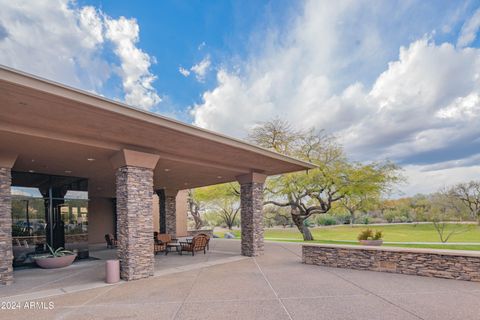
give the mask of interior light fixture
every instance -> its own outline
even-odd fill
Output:
[[[97,160],[94,158],[86,158],[88,159],[86,160],[91,162]]]
[[[172,169],[167,168],[164,169],[165,172],[168,172]]]
[[[36,171],[32,170],[28,170],[29,173],[34,173]]]
[[[65,170],[64,172],[67,174],[71,174],[73,172],[70,170]]]

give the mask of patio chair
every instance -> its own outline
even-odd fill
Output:
[[[160,241],[155,240],[154,243],[154,253],[155,255],[159,253],[160,252],[166,252],[167,244],[167,243]]]
[[[177,242],[177,239],[173,237],[169,234],[164,234],[154,233],[155,238],[154,239],[154,253],[156,254],[160,252],[166,252],[167,246],[168,244],[173,242]]]
[[[202,233],[197,234],[200,235],[207,237],[205,238],[207,238],[207,242],[206,246],[207,250],[209,250],[209,246],[210,236],[208,234]]]
[[[204,250],[203,251],[205,255],[206,253],[206,248],[208,241],[208,237],[204,235],[198,235],[192,238],[191,242],[180,242],[181,248],[181,252],[185,251],[193,253],[192,254],[193,257],[195,253],[195,252]]]
[[[177,242],[177,239],[173,237],[169,234],[157,234],[155,240],[163,242],[167,244],[173,242]]]
[[[107,244],[107,248],[115,248],[117,245],[117,239],[111,234],[105,234],[105,239]]]

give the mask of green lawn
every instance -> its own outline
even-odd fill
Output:
[[[357,234],[366,227],[376,230],[382,230],[384,235],[384,241],[389,242],[440,242],[439,237],[432,224],[409,224],[404,224],[400,225],[370,226],[339,226],[310,228],[316,243],[346,243],[342,241],[352,241],[348,244],[357,244]],[[385,246],[419,247],[426,248],[444,248],[458,250],[480,250],[480,228],[478,225],[471,224],[460,226],[466,231],[452,236],[448,242],[462,242],[479,243],[479,245],[461,245],[399,244],[385,244]],[[265,240],[272,240],[300,242],[303,241],[301,235],[296,228],[276,229],[265,229]],[[240,230],[231,231],[238,237],[240,237]],[[224,232],[215,232],[218,236],[223,237]],[[447,230],[456,226],[448,225]]]

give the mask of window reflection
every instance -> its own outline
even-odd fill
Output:
[[[73,177],[52,176],[34,173],[12,172],[12,241],[14,256],[14,266],[20,266],[33,263],[34,255],[43,253],[48,251],[47,244],[55,249],[62,247],[77,252],[78,258],[88,258],[88,185],[86,179]]]

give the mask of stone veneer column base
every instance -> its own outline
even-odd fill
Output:
[[[117,169],[116,175],[117,217],[118,257],[120,261],[121,274],[121,278],[125,280],[133,280],[150,277],[154,275],[153,228],[152,204],[153,190],[153,171],[150,169],[132,166],[124,166]]]
[[[263,255],[264,251],[263,207],[263,183],[253,182],[241,183],[241,253],[245,256],[256,256]]]
[[[165,217],[166,233],[172,235],[172,236],[176,236],[176,196],[169,195],[165,195]]]
[[[463,251],[411,248],[389,247],[373,247],[338,245],[302,245],[302,263],[331,267],[376,271],[433,277],[472,281],[480,281],[480,252],[472,251]]]
[[[0,284],[5,285],[13,284],[13,268],[12,264],[13,260],[12,243],[12,230],[11,207],[11,168],[0,167]]]

